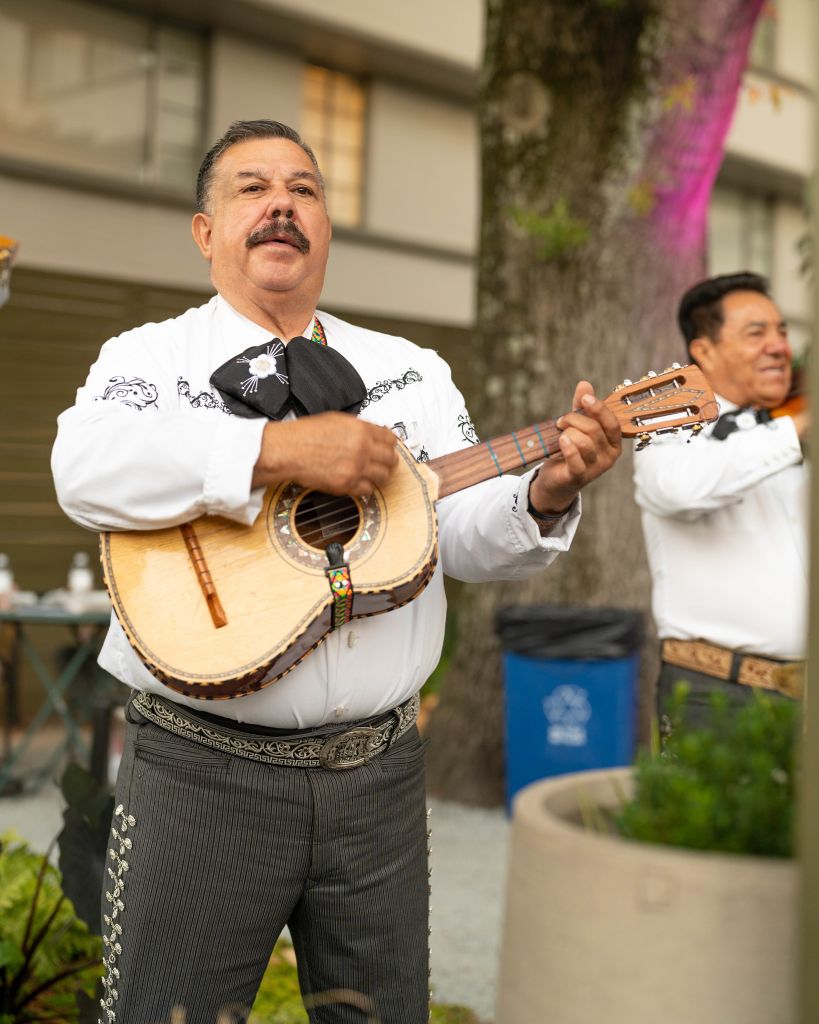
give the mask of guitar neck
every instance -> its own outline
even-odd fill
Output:
[[[623,437],[640,439],[636,451],[646,446],[652,432],[674,432],[679,429],[692,430],[692,436],[702,429],[702,423],[717,418],[718,408],[711,388],[699,367],[674,365],[658,375],[651,371],[637,382],[625,381],[602,400],[617,420]],[[424,464],[439,477],[439,499],[490,478],[560,455],[559,440],[560,432],[552,419],[432,460]]]
[[[552,457],[560,451],[558,441],[560,431],[556,428],[554,419],[543,422],[497,438],[431,460],[425,465],[436,473],[440,480],[439,499],[480,482]]]

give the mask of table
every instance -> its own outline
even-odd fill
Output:
[[[107,743],[107,729],[110,701],[105,714],[105,751],[100,753],[97,732],[101,721],[95,721],[95,740],[90,751],[74,714],[66,699],[67,692],[87,661],[96,658],[102,638],[110,620],[110,611],[72,611],[58,606],[37,604],[0,611],[0,628],[5,625],[11,628],[12,638],[9,653],[0,656],[0,672],[6,695],[0,761],[0,795],[22,791],[23,781],[15,778],[15,770],[38,732],[52,713],[57,713],[65,728],[65,736],[44,767],[26,778],[30,788],[34,788],[48,778],[65,755],[80,755],[89,760],[96,776],[104,782],[103,770],[107,771]],[[13,743],[13,725],[16,714],[16,698],[21,665],[24,658],[31,666],[43,689],[45,700],[17,742]],[[45,663],[30,634],[40,626],[66,626],[76,643],[76,648],[63,670],[52,669]]]

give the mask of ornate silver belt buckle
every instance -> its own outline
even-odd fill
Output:
[[[373,739],[378,736],[379,730],[372,727],[359,727],[330,737],[324,742],[319,753],[319,759],[323,768],[334,770],[344,770],[360,766],[370,761],[378,751],[373,744]]]

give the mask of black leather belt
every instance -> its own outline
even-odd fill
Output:
[[[390,711],[370,719],[333,730],[323,726],[300,734],[266,736],[258,732],[244,732],[237,728],[215,724],[213,714],[201,719],[190,709],[148,692],[139,692],[131,698],[131,706],[149,721],[185,739],[245,758],[283,766],[345,770],[365,764],[385,751],[415,723],[420,705],[418,693]]]

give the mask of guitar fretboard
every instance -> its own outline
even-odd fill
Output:
[[[439,499],[480,482],[552,457],[559,452],[558,438],[560,433],[552,419],[485,442],[429,461],[426,465],[438,475],[440,480]]]

